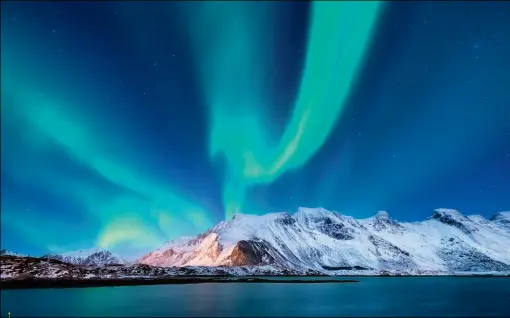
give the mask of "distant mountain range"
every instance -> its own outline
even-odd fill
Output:
[[[455,210],[437,208],[427,220],[420,222],[396,222],[385,212],[379,212],[373,218],[357,219],[321,208],[300,208],[295,214],[275,213],[258,216],[237,214],[230,220],[221,222],[201,235],[182,238],[168,242],[158,249],[145,255],[132,264],[105,249],[92,249],[62,254],[44,255],[39,259],[54,260],[82,267],[97,267],[120,266],[130,271],[159,272],[153,268],[169,268],[165,273],[178,272],[177,268],[187,268],[184,272],[213,274],[218,272],[243,275],[260,273],[277,273],[295,274],[358,275],[405,274],[410,275],[468,273],[510,273],[510,212],[499,212],[489,220],[479,216],[465,216]],[[18,255],[3,250],[2,254]]]
[[[3,248],[0,252],[0,255],[3,256],[12,256],[23,257],[27,257],[27,255],[15,253],[11,251],[4,249]]]
[[[93,248],[86,250],[81,250],[60,254],[48,254],[41,257],[47,259],[53,259],[72,264],[76,265],[87,266],[102,266],[121,265],[125,265],[129,263],[117,255],[112,253],[108,250],[97,248]]]

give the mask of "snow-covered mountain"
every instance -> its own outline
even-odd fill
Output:
[[[293,270],[272,266],[248,266],[226,267],[155,267],[143,264],[136,264],[116,266],[79,266],[53,259],[47,259],[32,257],[22,257],[6,255],[0,256],[0,279],[5,280],[16,279],[80,279],[125,279],[127,280],[139,278],[150,279],[161,279],[178,276],[217,276],[221,277],[236,276],[278,276],[282,275],[291,276],[321,276],[325,274],[311,270]]]
[[[91,249],[81,250],[60,254],[49,254],[42,256],[42,258],[49,259],[53,259],[72,264],[76,265],[89,266],[96,266],[119,265],[123,265],[129,263],[117,255],[112,253],[108,250],[97,248],[93,248]]]
[[[16,253],[5,249],[1,249],[0,251],[0,255],[3,256],[11,256],[26,257],[27,255]]]
[[[295,214],[275,213],[258,216],[237,214],[230,220],[222,222],[197,237],[187,237],[169,242],[157,250],[143,256],[138,263],[156,266],[221,266],[270,265],[293,269],[313,269],[332,274],[339,274],[350,271],[398,272],[412,274],[437,273],[510,271],[510,212],[500,212],[489,220],[479,216],[465,216],[454,209],[437,209],[426,221],[409,223],[392,220],[387,212],[380,212],[368,219],[357,219],[321,208],[300,208]]]

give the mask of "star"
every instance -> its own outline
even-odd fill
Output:
[[[57,32],[55,31],[57,30],[53,29],[52,32],[54,34]]]
[[[153,63],[153,66],[156,67],[159,65],[157,63]]]

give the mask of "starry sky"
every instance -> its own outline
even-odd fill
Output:
[[[29,254],[55,253],[97,245],[134,258],[169,239],[200,233],[237,212],[256,214],[296,210],[299,206],[322,207],[359,218],[368,217],[383,209],[402,222],[429,218],[434,208],[445,207],[487,217],[510,208],[510,2],[241,2],[11,2],[1,3],[1,184],[1,247]]]

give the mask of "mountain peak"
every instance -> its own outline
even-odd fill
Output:
[[[452,226],[457,228],[464,232],[464,233],[469,234],[473,232],[473,231],[477,231],[476,227],[473,227],[472,220],[465,216],[457,210],[451,209],[447,209],[441,208],[443,209],[435,209],[433,214],[431,218],[440,222],[444,224]]]
[[[61,256],[70,257],[87,257],[91,255],[97,253],[104,252],[111,253],[105,249],[97,247],[92,247],[94,248],[85,249],[81,249],[73,251],[66,252],[64,253],[60,253]]]
[[[320,207],[311,208],[309,207],[298,207],[297,213],[314,214],[320,214],[327,213],[331,213],[330,211],[324,208]]]
[[[27,255],[17,253],[4,249],[3,248],[0,252],[0,255],[7,256],[13,256],[22,257],[26,257]]]
[[[54,259],[65,262],[77,265],[84,265],[101,266],[119,264],[123,264],[128,263],[120,257],[107,250],[102,248],[95,247],[88,249],[82,249],[68,252],[60,254],[48,254],[43,256],[43,258]]]
[[[389,214],[387,211],[378,211],[375,216],[376,219],[387,220],[389,220],[390,219]]]
[[[504,221],[509,221],[510,223],[510,211],[502,211],[504,212],[499,212],[493,215],[490,219],[490,221],[499,221],[503,220]]]
[[[313,208],[303,207],[299,207],[296,213],[295,212],[295,216],[300,217],[304,217],[308,218],[313,217],[317,217],[330,216],[334,213],[322,207]]]
[[[433,219],[435,219],[440,221],[444,219],[464,220],[467,218],[461,213],[457,210],[453,209],[441,208],[437,208],[439,209],[435,209],[431,217]]]
[[[429,222],[399,223],[392,220],[387,212],[382,211],[367,219],[359,220],[320,208],[312,208],[300,207],[295,214],[279,213],[271,213],[263,215],[237,214],[232,219],[223,221],[208,231],[198,236],[188,244],[173,247],[167,250],[150,253],[140,259],[140,263],[155,266],[249,266],[269,265],[295,269],[333,270],[323,266],[344,270],[357,269],[397,270],[416,272],[435,270],[476,271],[502,271],[510,268],[510,257],[508,252],[510,237],[505,234],[507,227],[498,225],[497,233],[491,224],[472,221],[455,210],[449,209],[437,209]],[[491,237],[490,244],[488,242],[484,237]],[[506,217],[506,212],[496,218]]]

